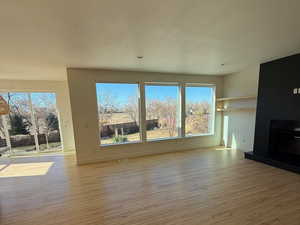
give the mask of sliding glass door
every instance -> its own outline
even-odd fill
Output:
[[[48,152],[57,151],[61,150],[61,141],[59,128],[59,124],[58,115],[56,107],[56,97],[54,93],[31,93],[31,97],[35,121],[36,129],[38,137],[39,149],[40,152]]]
[[[0,121],[0,154],[4,155],[12,155],[16,156],[29,155],[37,153],[42,153],[52,151],[57,151],[61,150],[61,145],[59,128],[58,115],[56,108],[56,95],[53,93],[31,93],[7,92],[0,95],[8,102],[10,109],[10,113],[7,115],[2,115]]]

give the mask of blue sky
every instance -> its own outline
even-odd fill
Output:
[[[32,103],[37,106],[42,107],[47,107],[49,103],[55,105],[56,103],[56,94],[54,93],[40,93],[34,92],[36,93],[31,93],[31,95]],[[10,92],[10,93],[12,97],[12,101],[19,99],[22,100],[29,101],[28,97],[28,93],[14,92]],[[8,93],[1,93],[1,97],[2,95],[6,101],[8,97],[7,94]]]
[[[37,105],[41,107],[47,107],[47,104],[51,104],[56,105],[56,94],[54,93],[32,93],[31,96],[33,104]]]
[[[138,94],[138,84],[121,84],[101,83],[97,83],[96,86],[98,101],[101,93],[110,93],[115,100],[116,100],[118,104],[122,105],[127,103],[130,96],[134,96]],[[176,99],[179,94],[177,86],[158,86],[146,85],[145,87],[146,101],[150,99],[151,100],[156,99],[160,100],[164,100],[169,97]],[[204,87],[198,88],[200,87],[186,87],[186,100],[189,102],[209,101],[212,97],[212,88]]]
[[[208,87],[186,87],[186,101],[191,102],[192,102],[211,101],[213,94],[213,89]]]

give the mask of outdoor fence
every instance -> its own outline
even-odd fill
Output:
[[[139,132],[139,125],[135,122],[130,122],[128,123],[121,123],[115,124],[105,125],[101,127],[101,137],[106,137],[111,136],[116,133],[116,129],[120,135],[123,131],[123,134],[131,134]],[[146,126],[147,130],[151,130],[155,128],[158,128],[159,124],[158,123],[158,119],[154,119],[152,120],[147,120],[146,122]]]
[[[26,146],[35,145],[34,135],[15,135],[10,137],[11,146],[13,147],[17,147]],[[60,136],[59,132],[53,132],[48,135],[48,143],[59,142],[60,142]],[[39,144],[46,144],[46,135],[44,134],[39,134],[38,137]],[[7,146],[6,139],[0,138],[0,147],[5,147]]]

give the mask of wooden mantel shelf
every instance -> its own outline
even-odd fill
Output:
[[[220,102],[225,101],[232,101],[245,100],[249,100],[253,99],[254,100],[258,97],[254,96],[244,96],[240,97],[236,97],[220,98],[215,99]]]
[[[227,109],[223,108],[217,108],[217,112],[249,112],[256,111],[256,107],[252,107],[250,108],[225,108]]]
[[[216,111],[219,112],[247,112],[256,111],[256,107],[255,106],[251,107],[226,107],[226,102],[235,101],[251,100],[255,100],[258,98],[255,96],[243,96],[241,97],[235,97],[221,98],[217,98],[217,107]]]

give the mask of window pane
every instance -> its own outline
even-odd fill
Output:
[[[24,155],[31,154],[36,152],[36,148],[34,136],[34,127],[32,122],[31,111],[29,100],[29,93],[24,93],[10,92],[5,94],[5,98],[10,106],[10,112],[8,116],[8,128],[10,137],[11,147],[12,153],[16,155]]]
[[[126,84],[104,83],[97,83],[96,85],[98,108],[99,125],[101,140],[101,145],[110,144],[114,144],[130,142],[135,141],[140,141],[139,114],[139,88],[138,84]]]
[[[147,122],[146,126],[147,132],[147,140],[154,139],[176,137],[179,135],[178,131],[180,126],[179,125],[179,108],[179,86],[147,85],[145,86],[146,108],[146,118]]]
[[[208,134],[213,132],[212,126],[213,122],[213,114],[214,116],[213,110],[214,88],[208,87],[186,87],[186,112],[185,131],[187,136],[189,135]]]

